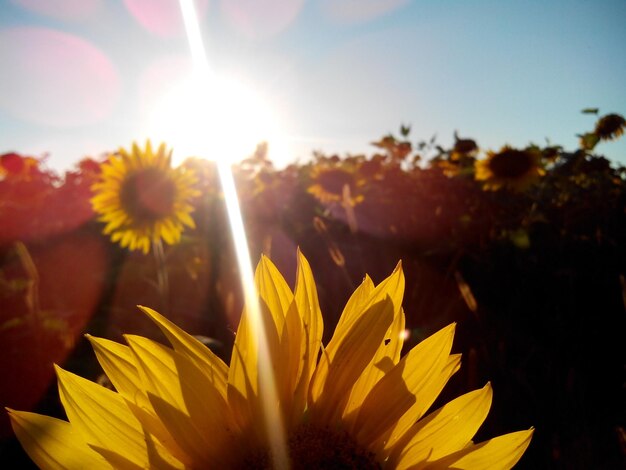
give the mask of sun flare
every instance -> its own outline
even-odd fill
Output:
[[[188,156],[200,156],[211,160],[235,163],[251,155],[259,143],[268,141],[270,157],[277,162],[286,162],[289,157],[288,143],[279,114],[268,98],[263,95],[254,84],[232,76],[207,76],[191,74],[174,84],[155,101],[148,113],[147,127],[144,131],[146,135],[155,136],[170,143],[174,149],[174,160],[179,162]]]

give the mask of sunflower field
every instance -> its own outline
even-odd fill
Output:
[[[277,169],[268,158],[265,144],[232,168],[253,265],[260,261],[257,281],[276,330],[309,338],[302,350],[280,337],[271,348],[280,402],[299,409],[284,419],[290,455],[315,467],[309,441],[323,449],[327,430],[357,468],[473,468],[485,448],[505,455],[501,468],[551,468],[623,468],[626,463],[625,349],[626,315],[626,169],[596,153],[596,144],[622,136],[626,123],[621,114],[605,114],[572,150],[553,144],[483,149],[478,139],[456,136],[450,149],[433,140],[413,141],[409,126],[374,141],[372,155],[314,155],[310,160]],[[134,352],[148,339],[171,344],[194,375],[191,344],[203,344],[230,386],[240,392],[243,405],[228,395],[228,409],[241,407],[235,426],[250,443],[266,439],[249,394],[256,389],[237,388],[236,366],[247,357],[243,290],[217,164],[192,156],[173,169],[167,144],[138,142],[96,158],[85,158],[62,176],[47,169],[44,160],[11,152],[0,156],[0,378],[0,403],[11,410],[0,417],[0,459],[24,469],[41,454],[30,441],[36,421],[31,411],[76,423],[84,419],[68,402],[73,390],[82,387],[73,373],[99,385],[95,393],[138,394],[105,359],[117,349],[108,342],[128,343]],[[229,455],[201,455],[202,441],[169,442],[153,431],[164,468],[192,468],[199,460],[223,468],[266,468],[278,454],[249,453],[236,462],[229,459],[239,451],[231,447]],[[372,291],[369,308],[363,307],[361,335],[364,350],[370,342],[396,347],[388,366],[376,360],[379,348],[332,369],[333,358],[340,355],[358,296]],[[407,425],[421,433],[448,412],[479,395],[489,404],[478,404],[456,443],[450,422],[442,423],[442,437],[431,429],[426,451],[405,431],[397,431],[406,411],[422,406]],[[422,354],[416,365],[441,356],[442,385],[422,385],[407,394],[388,384],[403,355],[409,365],[412,355]],[[83,432],[85,458],[129,469],[155,462],[120,453],[109,443],[99,448]],[[388,430],[376,427],[392,410],[409,399]],[[272,289],[288,292],[281,316],[275,313]],[[173,434],[156,399],[150,398],[149,411]],[[313,430],[293,424],[304,415],[319,426]],[[519,440],[497,448],[495,436],[514,436]],[[300,309],[300,319],[290,326],[290,301]],[[436,353],[436,341],[447,341],[447,351]],[[370,369],[375,385],[367,385],[363,374]],[[338,421],[347,427],[340,432],[332,428]],[[159,394],[148,387],[144,398]],[[368,389],[359,399],[357,388]]]

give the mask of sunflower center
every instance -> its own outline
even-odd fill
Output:
[[[495,176],[505,178],[518,178],[524,175],[530,171],[534,164],[532,156],[528,152],[514,149],[507,149],[493,156],[489,162],[489,168]]]
[[[622,127],[626,126],[626,121],[621,115],[615,114],[610,114],[601,118],[598,122],[596,126],[595,132],[602,138],[606,139],[610,139],[614,137],[617,137],[623,133]]]
[[[454,146],[454,151],[461,154],[469,154],[474,152],[478,149],[477,145],[475,141],[471,139],[457,139]]]
[[[128,176],[126,180],[122,185],[120,196],[121,204],[134,220],[141,222],[150,222],[163,217],[169,216],[172,212],[176,194],[176,187],[174,181],[164,172],[156,168],[147,168]]]
[[[335,431],[327,427],[320,427],[309,425],[304,425],[295,430],[289,437],[287,444],[290,459],[291,469],[296,470],[349,470],[353,469],[374,470],[381,470],[381,466],[375,459],[375,455],[358,444],[348,433]],[[248,457],[242,463],[241,468],[265,470],[272,468],[271,461],[267,452],[261,452]]]
[[[344,186],[347,185],[353,190],[353,176],[344,170],[334,169],[330,170],[327,170],[317,176],[317,182],[325,191],[331,194],[342,195]]]

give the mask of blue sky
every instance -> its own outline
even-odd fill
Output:
[[[449,144],[456,129],[461,136],[476,138],[483,149],[545,141],[546,137],[571,149],[576,148],[576,133],[591,130],[596,118],[579,113],[584,107],[598,107],[602,113],[626,113],[626,55],[621,52],[626,41],[626,1],[562,1],[274,0],[201,0],[201,24],[212,66],[220,73],[243,80],[270,105],[288,145],[288,152],[274,155],[281,165],[288,158],[308,159],[314,149],[338,154],[374,151],[368,143],[404,124],[411,124],[413,141],[437,134],[440,143]],[[84,155],[96,155],[147,137],[162,139],[146,128],[146,121],[160,97],[188,68],[189,47],[177,17],[176,0],[48,0],[0,0],[0,30],[0,150],[40,155],[48,151],[48,166],[66,170]],[[597,152],[626,164],[626,140],[598,145]],[[211,139],[211,128],[203,132]]]

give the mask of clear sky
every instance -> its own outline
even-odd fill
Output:
[[[211,65],[217,73],[244,84],[265,103],[265,112],[240,111],[258,121],[260,130],[271,119],[287,147],[270,139],[270,155],[282,165],[288,159],[307,159],[315,149],[338,154],[374,151],[368,143],[406,123],[412,125],[412,140],[427,139],[436,133],[440,142],[449,144],[456,129],[461,137],[475,137],[482,148],[545,142],[545,137],[570,149],[576,148],[576,133],[591,130],[596,118],[579,113],[583,107],[599,107],[601,112],[626,114],[626,0],[475,1],[424,0],[196,0]],[[48,166],[65,170],[85,155],[96,155],[147,137],[162,140],[152,123],[167,115],[169,128],[185,125],[190,118],[202,123],[201,115],[179,115],[163,104],[163,97],[189,70],[189,50],[176,0],[0,0],[0,150],[39,155],[49,153]],[[600,144],[596,151],[626,164],[626,138],[616,143]],[[205,128],[203,137],[211,139],[211,128]]]

